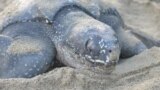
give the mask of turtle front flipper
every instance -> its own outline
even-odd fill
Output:
[[[0,77],[2,77],[2,75],[4,72],[4,70],[5,72],[8,67],[7,63],[9,63],[9,57],[10,57],[8,53],[6,51],[8,47],[12,42],[12,38],[9,37],[4,35],[0,35]]]
[[[2,51],[7,54],[4,56],[6,57],[2,62],[2,58],[0,61],[2,65],[0,67],[1,72],[0,75],[1,78],[20,78],[18,77],[25,78],[29,78],[43,73],[47,71],[51,65],[52,64],[54,63],[55,51],[54,45],[51,40],[51,39],[47,37],[43,31],[42,25],[38,23],[19,23],[11,25],[7,27],[6,27],[2,33],[4,35],[9,36],[12,40],[9,45],[5,45],[7,46],[5,50]],[[7,40],[4,40],[4,42],[7,42]],[[1,39],[0,37],[0,41],[1,43]],[[1,54],[1,50],[0,52]],[[1,59],[1,55],[0,57]]]
[[[126,58],[136,55],[140,53],[146,49],[147,49],[146,45],[134,35],[133,34],[129,32],[124,29],[125,27],[125,25],[123,20],[118,11],[114,8],[107,8],[105,11],[101,12],[101,15],[99,19],[101,21],[112,27],[113,29],[117,34],[118,38],[120,42],[121,48],[121,56],[122,58]]]

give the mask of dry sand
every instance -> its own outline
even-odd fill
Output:
[[[10,4],[11,1],[14,1],[12,0],[0,0],[0,10],[1,12],[4,8],[5,7]]]
[[[116,67],[112,74],[103,76],[96,75],[95,73],[87,71],[83,71],[83,72],[67,67],[57,68],[45,74],[37,76],[33,78],[29,79],[0,79],[0,90],[159,90],[160,88],[160,54],[160,48],[158,47],[154,47],[148,50],[147,50],[140,54],[128,59],[121,61]],[[106,3],[111,3],[115,6],[117,7],[125,21],[126,25],[134,32],[140,32],[140,34],[146,38],[147,38],[151,39],[152,43],[158,45],[156,46],[160,46],[159,42],[160,36],[160,1],[156,0],[107,0],[103,0],[106,5],[108,4]],[[4,1],[6,0],[2,0],[0,1]]]

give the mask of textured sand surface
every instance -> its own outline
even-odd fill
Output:
[[[30,79],[0,79],[0,90],[159,90],[160,88],[159,84],[160,84],[160,53],[160,48],[158,47],[154,47],[148,50],[147,50],[140,54],[128,59],[121,61],[116,67],[112,74],[108,75],[98,75],[92,72],[86,71],[81,71],[77,70],[67,67],[57,68],[49,72],[42,75],[40,75]],[[149,40],[144,42],[151,44],[149,45],[155,45],[160,46],[160,30],[159,32],[160,24],[160,1],[158,0],[105,0],[101,0],[107,5],[109,4],[107,3],[113,4],[120,12],[125,22],[128,27],[127,29],[131,30],[141,36]],[[8,4],[6,4],[0,3],[2,4],[0,8],[4,8],[2,7]],[[6,0],[0,0],[0,1],[4,2]]]
[[[9,5],[11,1],[14,1],[12,0],[0,0],[0,11],[1,11],[8,5]]]

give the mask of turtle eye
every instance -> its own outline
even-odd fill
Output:
[[[86,48],[89,53],[92,54],[98,54],[99,50],[98,45],[96,41],[92,39],[88,39],[90,40],[87,40],[86,44]]]
[[[88,45],[90,41],[90,39],[88,39],[85,44],[85,49],[89,52],[91,52],[91,50],[92,49],[88,48]]]

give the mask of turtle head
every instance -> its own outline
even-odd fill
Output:
[[[91,26],[86,26],[85,27],[86,23],[83,27],[77,26],[68,32],[66,40],[68,44],[68,46],[74,50],[75,54],[76,54],[84,58],[85,58],[86,61],[91,63],[93,64],[100,65],[104,65],[109,66],[114,64],[119,61],[120,49],[119,43],[117,37],[115,33],[110,26],[106,25],[102,23],[100,24],[99,24]]]
[[[98,35],[94,35],[90,37],[89,37],[85,44],[85,58],[92,63],[98,64],[102,64],[108,66],[114,64],[118,61],[119,57],[119,54],[120,50],[119,52],[118,40],[115,38],[114,38],[111,40],[107,40],[107,38],[104,38]]]

